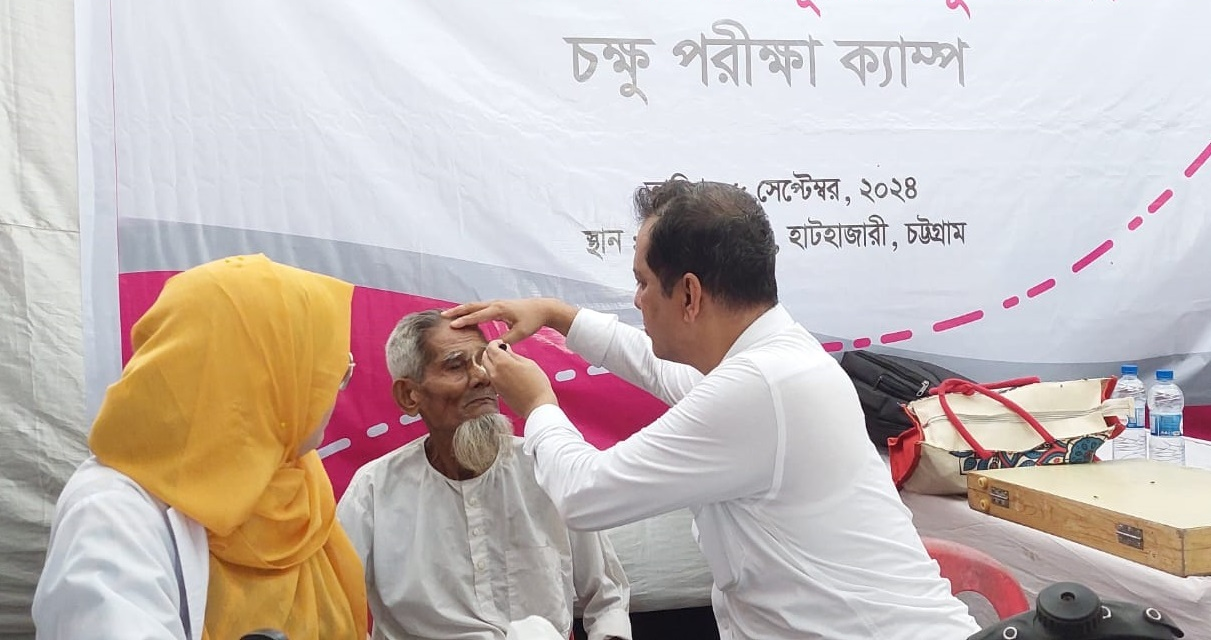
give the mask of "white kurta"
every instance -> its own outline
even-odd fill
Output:
[[[629,586],[613,549],[604,534],[570,531],[534,479],[530,458],[521,454],[521,439],[514,439],[515,454],[475,479],[455,482],[432,468],[423,449],[425,436],[364,466],[357,472],[338,505],[338,516],[365,563],[370,606],[374,621],[373,639],[402,640],[456,637],[467,640],[504,640],[511,621],[537,615],[550,621],[565,638],[571,633],[574,601],[582,611],[590,640],[613,636],[630,639]]]
[[[573,527],[602,530],[688,506],[694,513],[695,534],[714,578],[713,603],[721,637],[799,640],[961,640],[979,629],[928,555],[878,453],[869,440],[854,387],[836,361],[778,305],[745,329],[719,365],[706,376],[687,366],[657,360],[645,333],[600,313],[580,310],[568,335],[568,345],[582,356],[661,398],[672,408],[649,426],[604,452],[586,443],[559,408],[550,404],[532,411],[526,425],[526,450],[535,456],[538,481]]]

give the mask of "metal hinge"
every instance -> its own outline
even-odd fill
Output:
[[[1117,539],[1119,543],[1138,549],[1143,549],[1144,542],[1142,529],[1125,524],[1120,523],[1116,525]]]

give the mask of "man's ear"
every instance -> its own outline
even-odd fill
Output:
[[[394,381],[392,387],[392,393],[397,406],[406,414],[414,417],[418,415],[419,409],[419,398],[420,392],[419,385],[409,378],[402,378]]]
[[[703,293],[701,282],[696,274],[686,273],[681,277],[679,291],[674,293],[674,295],[680,294],[682,298],[682,312],[684,321],[691,322],[697,318],[702,311]]]

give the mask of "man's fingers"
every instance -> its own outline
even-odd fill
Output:
[[[503,318],[504,309],[493,303],[474,303],[460,306],[442,314],[452,318],[451,328],[460,328],[497,320],[504,320],[508,323],[507,319]],[[465,307],[466,309],[460,313],[453,313]]]
[[[501,336],[500,340],[506,344],[514,344],[532,335],[533,332],[528,332],[518,325],[514,325],[505,333]]]
[[[483,365],[490,379],[495,377],[498,370],[499,358],[510,355],[505,350],[500,347],[504,344],[499,340],[491,340],[488,344],[485,350],[483,358]]]
[[[484,363],[490,377],[493,373],[500,362],[499,358],[506,358],[515,356],[502,340],[498,339],[489,342],[484,354]]]
[[[476,302],[464,303],[442,311],[441,315],[446,318],[456,318],[485,308],[491,304],[491,302],[478,301]]]

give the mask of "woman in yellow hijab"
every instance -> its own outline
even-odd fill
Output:
[[[59,498],[46,562],[32,608],[39,638],[236,640],[257,629],[281,629],[290,640],[364,640],[367,629],[365,585],[361,563],[336,519],[333,490],[315,450],[354,365],[349,352],[351,285],[335,279],[274,263],[263,256],[240,256],[212,262],[175,275],[132,331],[134,352],[119,381],[109,388],[89,437],[93,456],[76,471]]]

